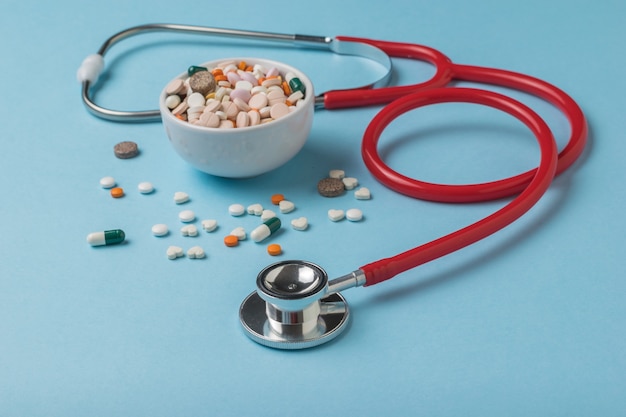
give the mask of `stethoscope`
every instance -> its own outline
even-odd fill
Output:
[[[544,81],[524,74],[498,69],[456,64],[436,49],[420,45],[347,37],[325,37],[282,34],[166,24],[150,24],[127,29],[112,36],[102,45],[98,53],[86,58],[78,72],[84,104],[96,116],[115,121],[159,120],[159,111],[128,112],[105,109],[95,104],[89,96],[89,88],[97,79],[104,66],[103,56],[111,46],[127,37],[146,32],[162,31],[183,32],[285,42],[304,47],[323,48],[338,54],[357,55],[376,61],[386,69],[385,75],[372,84],[356,89],[328,91],[315,98],[318,107],[333,109],[389,103],[372,119],[365,132],[361,148],[364,162],[375,178],[391,189],[415,198],[441,202],[479,202],[517,195],[511,202],[491,215],[457,231],[394,256],[369,263],[343,276],[330,280],[326,272],[314,263],[297,260],[278,262],[263,269],[257,276],[257,289],[244,300],[239,311],[240,321],[249,338],[261,344],[280,349],[300,349],[319,345],[333,339],[346,329],[350,314],[348,305],[340,291],[355,287],[375,285],[406,271],[472,244],[511,224],[533,206],[550,186],[553,178],[571,166],[584,150],[587,136],[587,125],[583,112],[574,100],[560,89]],[[378,154],[377,145],[382,132],[397,117],[409,111],[428,105],[449,102],[473,103],[491,107],[512,115],[526,125],[537,139],[541,152],[540,162],[536,168],[515,176],[486,183],[463,185],[449,185],[428,183],[407,177],[387,166]],[[570,137],[565,147],[559,152],[550,129],[542,118],[525,104],[499,93],[475,88],[447,87],[454,81],[467,81],[514,89],[539,97],[557,107],[569,119]],[[435,75],[429,80],[415,85],[384,87],[389,81],[392,67],[390,57],[409,58],[428,62],[436,67]]]

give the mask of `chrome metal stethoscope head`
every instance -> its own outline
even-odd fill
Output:
[[[327,273],[319,266],[310,262],[297,260],[277,262],[265,268],[257,276],[257,290],[248,296],[241,305],[239,314],[241,323],[248,336],[253,340],[265,346],[283,349],[301,349],[319,345],[335,338],[345,330],[349,322],[350,314],[347,302],[339,292],[340,290],[364,284],[364,277],[359,270],[329,282]]]

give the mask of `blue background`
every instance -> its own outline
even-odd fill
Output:
[[[624,158],[626,151],[624,52],[626,5],[621,1],[401,1],[371,2],[318,0],[314,2],[240,1],[233,4],[115,0],[104,2],[23,0],[6,2],[0,17],[2,83],[0,261],[0,415],[4,417],[41,416],[248,416],[252,415],[605,416],[626,416],[626,270],[624,260]],[[381,107],[317,112],[308,143],[292,161],[269,174],[246,180],[219,179],[193,170],[173,152],[160,123],[124,124],[103,121],[85,112],[74,75],[84,57],[95,52],[109,35],[128,27],[151,22],[169,22],[330,36],[345,35],[424,44],[440,49],[456,62],[504,68],[533,75],[558,85],[580,103],[590,122],[590,142],[579,162],[555,181],[541,202],[512,226],[470,247],[374,286],[345,291],[354,316],[349,330],[333,343],[306,351],[288,352],[261,347],[248,339],[239,327],[237,312],[241,300],[253,290],[257,271],[276,260],[249,239],[236,248],[224,248],[221,237],[237,226],[254,227],[257,217],[231,218],[226,209],[232,203],[269,205],[269,195],[280,191],[298,206],[295,212],[282,218],[309,217],[310,229],[300,233],[286,226],[274,240],[285,248],[281,259],[302,258],[321,264],[332,278],[458,229],[499,209],[506,201],[467,205],[447,205],[414,200],[385,189],[366,171],[358,150],[364,128]],[[384,133],[380,150],[393,168],[424,180],[454,183],[494,180],[533,167],[538,161],[537,146],[530,133],[516,121],[491,109],[449,104],[420,109],[398,119]],[[96,101],[103,106],[132,110],[156,108],[161,87],[190,64],[228,56],[256,56],[284,61],[309,73],[318,92],[357,85],[376,77],[376,69],[359,60],[317,52],[268,47],[194,36],[144,35],[115,46],[107,56],[107,70],[96,90]],[[372,190],[372,201],[358,201],[350,194],[331,200],[316,195],[316,181],[338,167]],[[178,207],[171,200],[175,191],[188,191],[192,200],[183,208],[194,210],[199,218],[217,218],[219,231],[187,239],[179,235]],[[547,119],[561,148],[567,139],[568,126],[562,115],[544,102],[515,93]],[[394,84],[423,81],[433,73],[430,65],[395,59]],[[122,227],[129,237],[125,245],[93,249],[84,242],[88,232]],[[166,259],[168,245],[202,246],[209,256],[205,260]],[[327,209],[361,207],[366,218],[361,223],[329,222]],[[141,155],[133,160],[116,160],[111,148],[124,139],[139,143]],[[113,175],[128,195],[115,201],[97,183],[105,175]],[[168,223],[172,234],[159,240],[149,233],[154,223]],[[157,189],[153,195],[140,195],[135,188],[140,181],[151,181]]]

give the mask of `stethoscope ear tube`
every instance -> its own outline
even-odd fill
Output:
[[[541,156],[539,165],[534,172],[532,179],[519,195],[508,204],[488,217],[455,232],[392,257],[373,262],[361,267],[366,277],[366,286],[373,285],[391,278],[400,273],[460,249],[484,238],[505,227],[520,217],[536,203],[548,188],[556,172],[558,157],[557,147],[550,129],[542,118],[528,106],[508,96],[485,90],[469,88],[441,88],[415,93],[396,100],[381,110],[374,118],[366,130],[362,144],[362,155],[367,168],[382,183],[393,190],[412,197],[429,200],[451,202],[482,201],[503,196],[480,192],[481,188],[489,189],[491,183],[458,186],[427,183],[407,177],[393,170],[383,161],[378,152],[377,145],[383,131],[397,116],[426,105],[451,102],[460,102],[484,105],[503,111],[517,118],[529,128],[536,138],[540,146]]]

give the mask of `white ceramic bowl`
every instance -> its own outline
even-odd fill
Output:
[[[312,125],[314,109],[314,96],[313,85],[307,76],[299,70],[280,62],[255,58],[225,58],[201,64],[207,67],[214,67],[219,63],[227,61],[244,61],[251,65],[260,64],[267,68],[276,67],[283,75],[292,71],[302,82],[306,89],[304,101],[296,110],[283,117],[268,123],[242,128],[225,129],[197,126],[177,119],[165,105],[166,94],[164,88],[160,96],[159,106],[164,127],[171,143],[178,154],[195,168],[210,174],[223,177],[240,178],[256,176],[274,169],[284,164],[297,154],[306,142]],[[187,77],[186,71],[177,77],[183,79]]]

